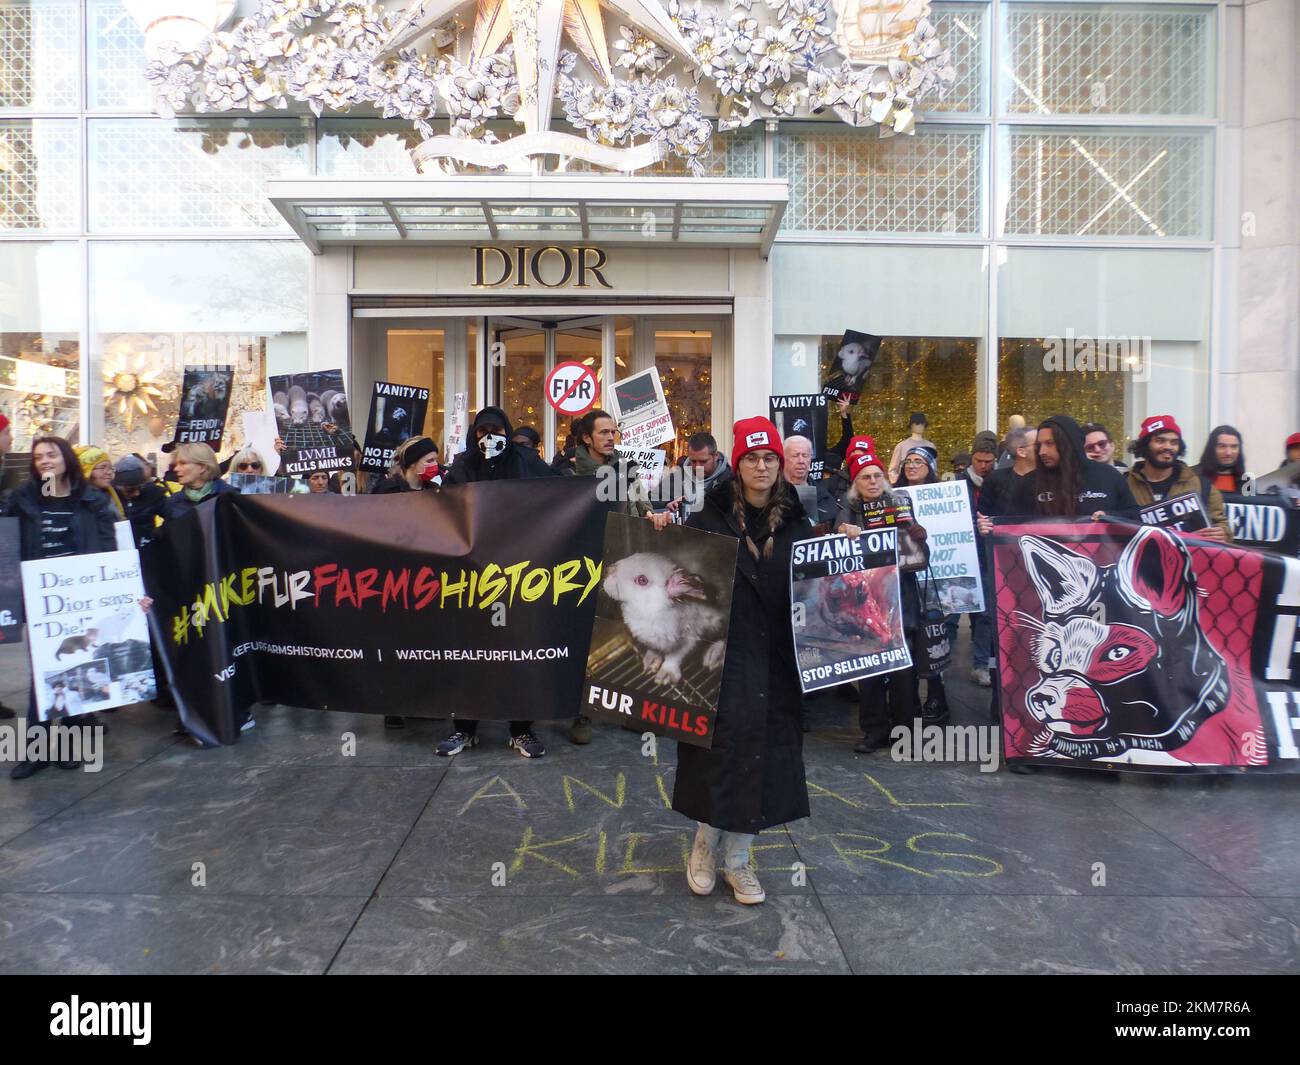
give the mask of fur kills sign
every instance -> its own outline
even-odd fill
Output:
[[[707,748],[712,746],[729,627],[738,542],[733,538],[675,525],[657,531],[649,521],[612,513],[607,520],[600,591],[587,666],[582,713]]]
[[[1104,764],[1149,771],[1300,770],[1300,560],[1184,537],[1152,525],[1060,519],[1019,520],[994,526],[993,554],[1005,755],[1008,761],[1087,766]]]
[[[899,578],[896,528],[878,529],[853,538],[835,534],[795,543],[791,558],[792,619],[796,657],[804,693],[910,667],[912,659],[904,632]]]

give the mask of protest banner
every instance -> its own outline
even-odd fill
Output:
[[[674,439],[675,433],[657,368],[652,367],[623,380],[615,382],[611,394],[614,415],[620,431],[620,446],[629,449],[651,448]]]
[[[2,517],[0,521],[0,644],[12,643],[22,639],[22,589],[20,569],[21,551],[19,519],[14,517]]]
[[[1300,560],[1176,534],[1155,526],[1085,519],[1010,519],[995,524],[992,542],[1004,750],[1007,761],[1159,771],[1300,771],[1300,654]]]
[[[154,699],[156,693],[146,618],[138,602],[145,596],[138,551],[132,550],[68,556],[22,562],[21,569],[28,636],[39,719],[45,721]]]
[[[812,460],[808,480],[813,481],[820,479],[825,471],[825,457],[827,449],[828,415],[828,397],[825,393],[769,396],[769,416],[784,441],[791,435],[799,435],[808,438],[812,445]]]
[[[578,712],[601,565],[605,512],[592,478],[549,478],[454,485],[432,492],[348,498],[330,493],[309,498],[225,493],[169,526],[167,537],[142,549],[146,586],[155,601],[150,622],[186,727],[205,743],[231,743],[253,704],[265,700],[324,710],[440,717],[455,712],[485,719],[571,719]],[[528,520],[501,520],[522,513]]]
[[[234,367],[198,366],[184,368],[179,415],[173,443],[207,443],[215,452],[220,450],[229,407],[234,373]]]
[[[737,539],[675,525],[657,532],[648,521],[613,513],[608,517],[602,562],[603,576],[587,664],[582,712],[593,717],[635,724],[639,731],[650,731],[694,746],[711,747],[721,683],[738,546]]]
[[[854,536],[830,535],[794,543],[791,559],[792,616],[796,657],[804,693],[909,667],[913,663],[904,633],[897,558],[898,529],[881,529]]]
[[[892,489],[894,495],[910,499],[912,518],[926,530],[930,557],[927,577],[933,579],[939,606],[945,614],[978,613],[985,609],[974,523],[965,479]]]
[[[1223,497],[1227,517],[1235,545],[1268,550],[1292,557],[1300,557],[1300,509],[1288,498],[1279,494],[1247,495],[1224,493]]]
[[[350,470],[354,468],[354,458],[350,451],[343,453],[337,445],[322,445],[295,449],[286,449],[282,455],[281,472],[291,476],[309,476],[315,472],[321,471],[330,472],[342,470]]]
[[[422,433],[426,417],[430,394],[427,388],[376,381],[373,386],[370,411],[360,465],[362,470],[387,474],[392,462],[393,452],[408,439]]]
[[[1209,527],[1209,519],[1199,496],[1193,493],[1186,493],[1146,506],[1139,511],[1139,517],[1144,524],[1185,532],[1199,531]]]

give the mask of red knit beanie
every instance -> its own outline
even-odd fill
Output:
[[[784,465],[784,451],[782,442],[774,424],[766,417],[753,417],[736,421],[733,428],[734,438],[731,460],[733,466],[739,466],[741,459],[751,451],[762,450],[770,450],[776,454],[782,466]]]

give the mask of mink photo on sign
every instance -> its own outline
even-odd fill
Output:
[[[847,399],[852,405],[857,403],[868,373],[878,353],[881,343],[881,337],[852,330],[846,330],[825,371],[822,391],[825,395],[838,399]]]
[[[904,633],[897,560],[897,529],[885,528],[851,537],[831,535],[795,543],[791,558],[792,616],[796,657],[804,693],[909,667],[913,663]]]
[[[721,684],[738,544],[736,539],[674,525],[657,532],[649,521],[612,513],[607,519],[601,583],[580,712],[593,717],[632,723],[638,731],[648,731],[696,746],[711,748]]]
[[[828,395],[816,394],[769,396],[769,414],[784,441],[795,435],[806,437],[812,443],[812,459],[808,477],[811,482],[820,479],[824,471],[828,424]]]
[[[1184,532],[1195,532],[1209,527],[1209,520],[1200,497],[1193,493],[1188,493],[1169,498],[1141,509],[1139,513],[1142,523]]]
[[[336,447],[340,455],[351,456],[357,444],[353,436],[347,396],[344,391],[342,369],[271,376],[268,381],[277,431],[287,450],[314,449],[326,446]],[[334,469],[343,467],[330,466],[319,468]]]
[[[230,401],[234,371],[232,367],[187,367],[184,372],[181,399],[174,443],[207,443],[216,451],[220,449]]]
[[[362,470],[387,473],[392,462],[393,452],[408,439],[421,433],[428,408],[429,392],[427,388],[375,381],[361,462]]]

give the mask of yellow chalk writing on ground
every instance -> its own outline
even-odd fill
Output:
[[[534,834],[531,826],[525,828],[521,843],[515,850],[509,872],[512,877],[522,869],[525,857],[529,857],[560,870],[575,879],[580,875],[578,870],[541,852],[542,848],[557,847],[577,842],[587,838],[590,834],[589,830],[556,840],[544,842],[533,843]]]
[[[567,807],[570,813],[576,812],[576,805],[573,790],[574,785],[584,790],[615,809],[622,809],[626,798],[626,777],[623,772],[619,772],[616,777],[614,797],[613,798],[581,780],[567,775],[563,775],[562,782],[563,790]]]
[[[494,776],[480,787],[475,793],[461,808],[457,816],[462,816],[476,801],[492,798],[511,798],[515,804],[516,809],[521,810],[527,809],[527,804],[519,793],[507,782],[499,776]],[[500,792],[490,792],[489,790],[494,783],[499,783],[505,790]]]
[[[977,804],[965,802],[904,802],[896,798],[889,789],[869,774],[863,773],[864,777],[884,795],[892,806],[903,808],[933,808],[970,807]]]
[[[966,834],[934,832],[926,832],[909,837],[906,844],[909,849],[916,853],[944,857],[965,858],[978,862],[983,862],[993,867],[992,871],[978,872],[939,868],[939,872],[962,876],[987,877],[1001,874],[1004,870],[1004,866],[993,859],[963,852],[934,851],[922,849],[916,845],[917,841],[928,838],[950,838],[966,842],[974,843],[978,842]]]

